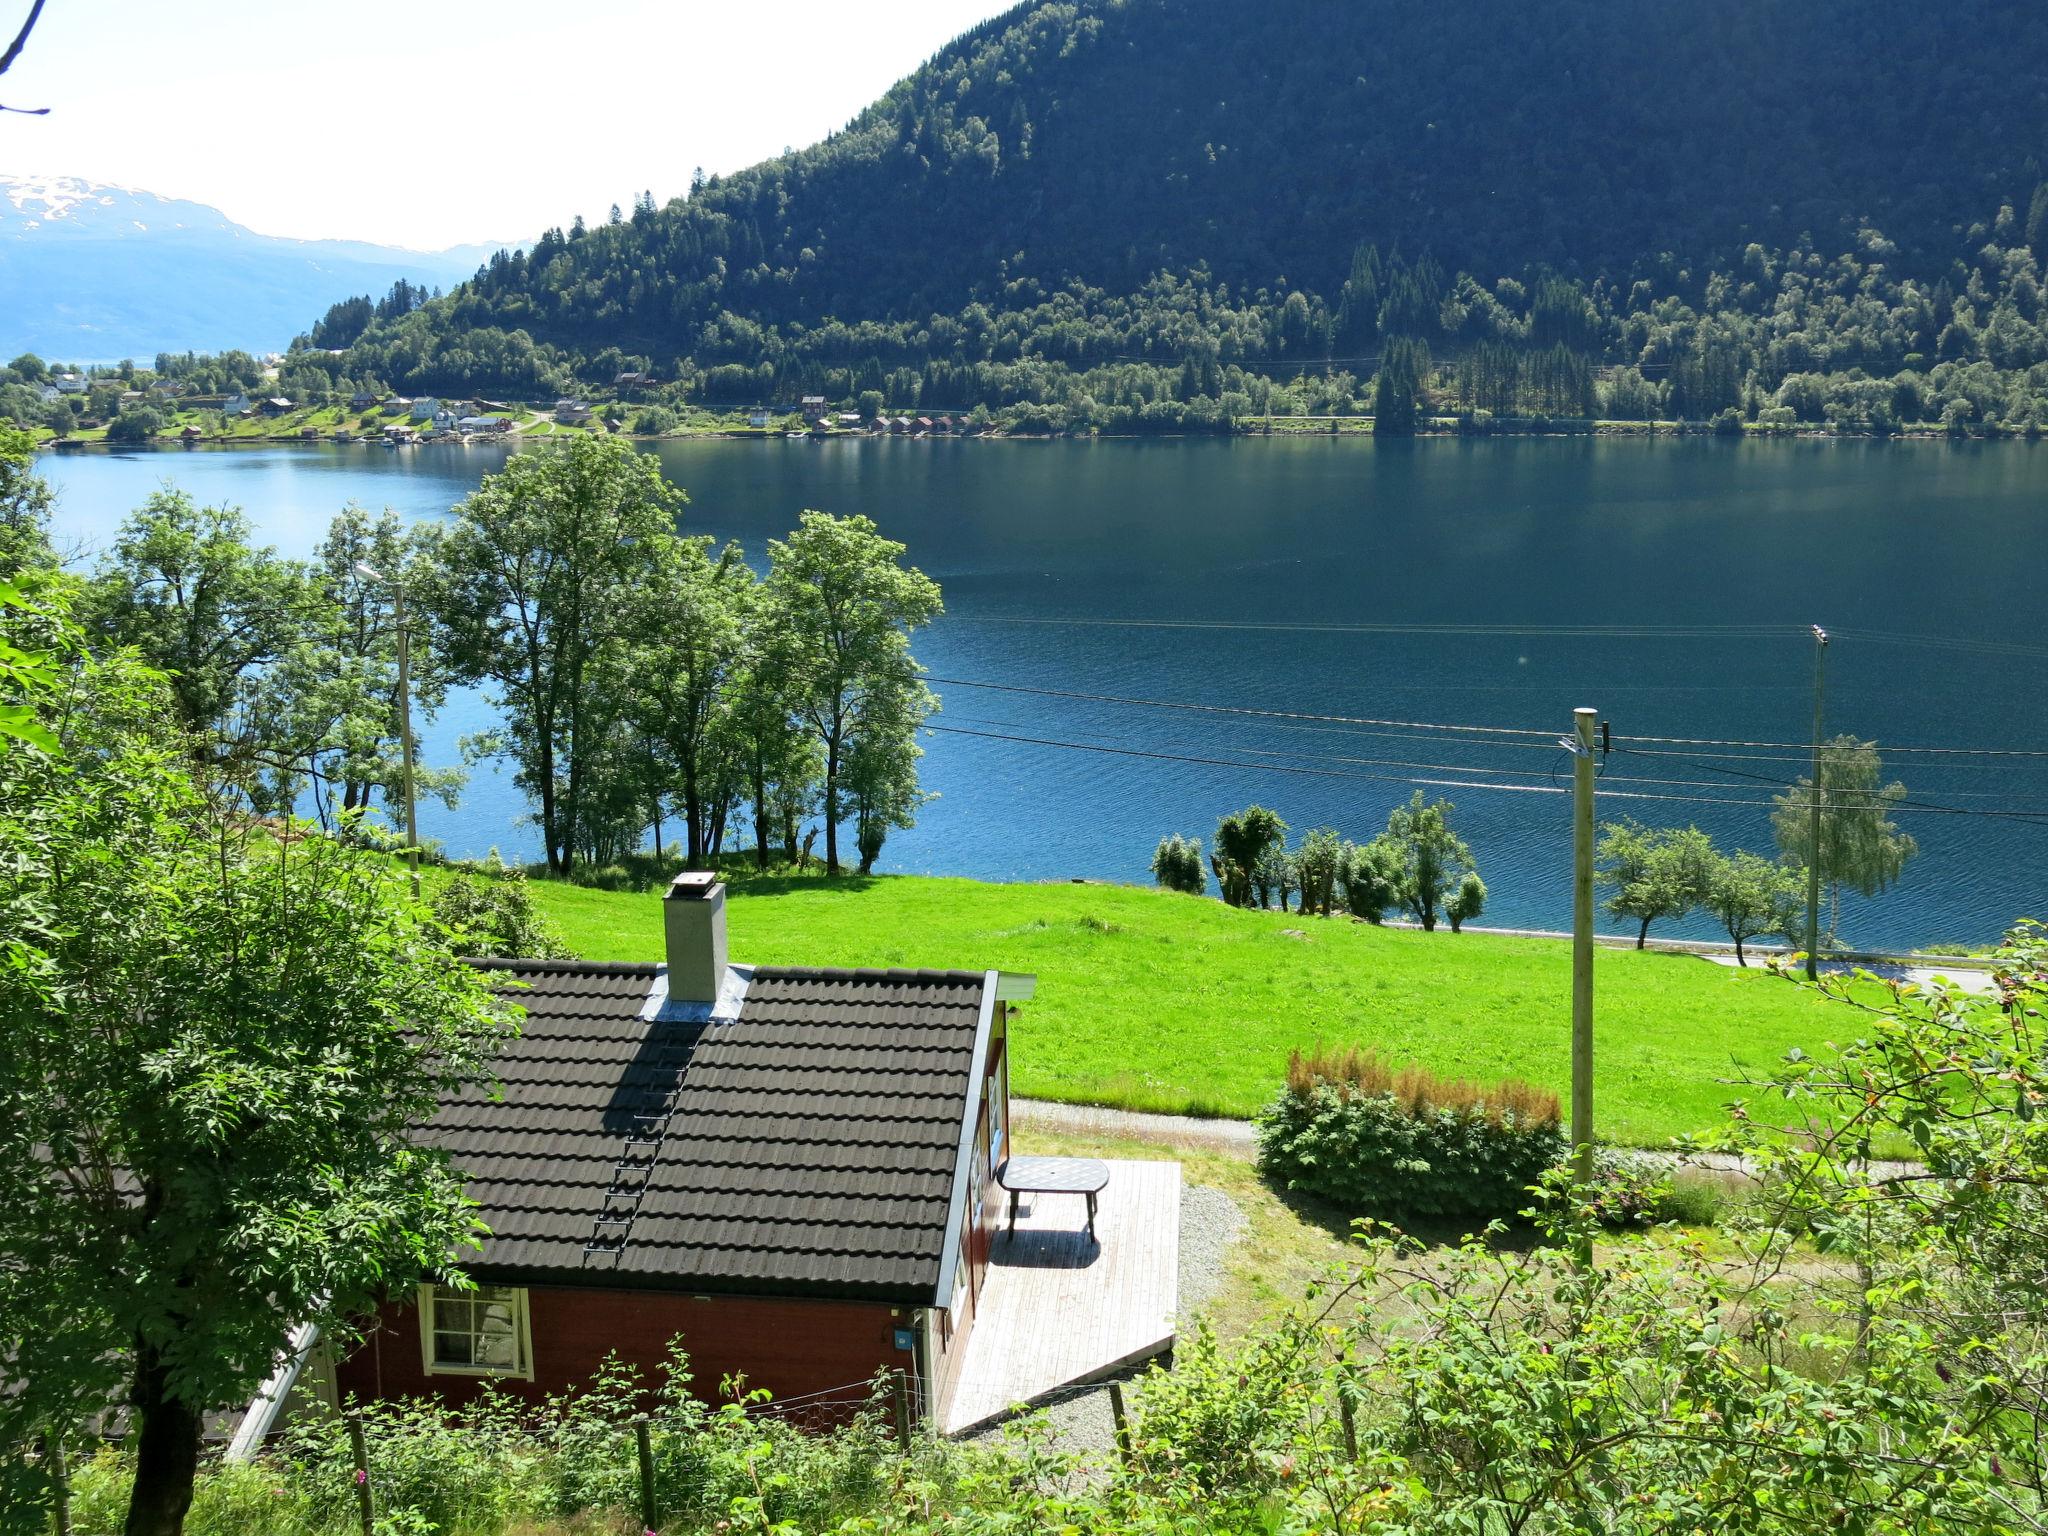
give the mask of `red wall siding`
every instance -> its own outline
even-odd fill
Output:
[[[638,1368],[650,1385],[658,1385],[670,1338],[680,1335],[690,1355],[696,1393],[708,1401],[720,1401],[720,1383],[726,1375],[743,1371],[750,1387],[765,1387],[782,1399],[866,1380],[882,1367],[916,1369],[912,1353],[894,1348],[893,1330],[913,1326],[913,1310],[880,1303],[692,1296],[650,1291],[534,1287],[528,1294],[535,1380],[491,1378],[503,1392],[530,1400],[587,1383],[609,1352]],[[338,1390],[363,1399],[434,1395],[456,1405],[477,1396],[486,1379],[426,1373],[423,1368],[417,1308],[409,1303],[385,1306],[366,1341],[337,1369]]]

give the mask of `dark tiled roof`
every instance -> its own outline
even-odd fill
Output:
[[[477,1090],[444,1103],[428,1132],[466,1174],[492,1236],[466,1268],[477,1277],[795,1295],[837,1295],[929,1303],[937,1285],[986,977],[970,972],[755,968],[736,1018],[707,1022],[662,1014],[643,1020],[657,967],[576,962],[494,962],[526,1018],[498,1061],[499,1093]],[[664,1124],[637,1118],[673,1106]]]

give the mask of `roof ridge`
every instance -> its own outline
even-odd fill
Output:
[[[756,965],[754,969],[754,980],[916,981],[929,983],[982,984],[986,979],[987,971],[927,968],[782,966]]]
[[[495,971],[528,971],[559,974],[652,977],[659,967],[651,962],[607,962],[576,959],[557,959],[462,957],[464,963],[480,970]]]

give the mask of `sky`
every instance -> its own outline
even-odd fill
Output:
[[[773,6],[714,0],[495,0],[483,5],[345,6],[290,0],[224,5],[185,0],[50,0],[25,53],[0,81],[0,104],[52,109],[46,118],[0,113],[0,173],[78,176],[212,205],[260,233],[301,238],[348,238],[429,250],[470,242],[522,242],[581,213],[593,222],[647,189],[661,202],[686,191],[692,167],[723,174],[825,137],[948,41],[1015,0],[780,0]],[[18,26],[29,0],[0,0],[0,47]]]

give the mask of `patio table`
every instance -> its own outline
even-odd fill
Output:
[[[1087,1232],[1093,1239],[1098,1194],[1107,1184],[1109,1175],[1106,1164],[1096,1159],[1026,1156],[1009,1158],[997,1170],[997,1181],[1009,1194],[1009,1231],[1014,1233],[1019,1195],[1023,1193],[1078,1193],[1085,1196],[1087,1205]]]

